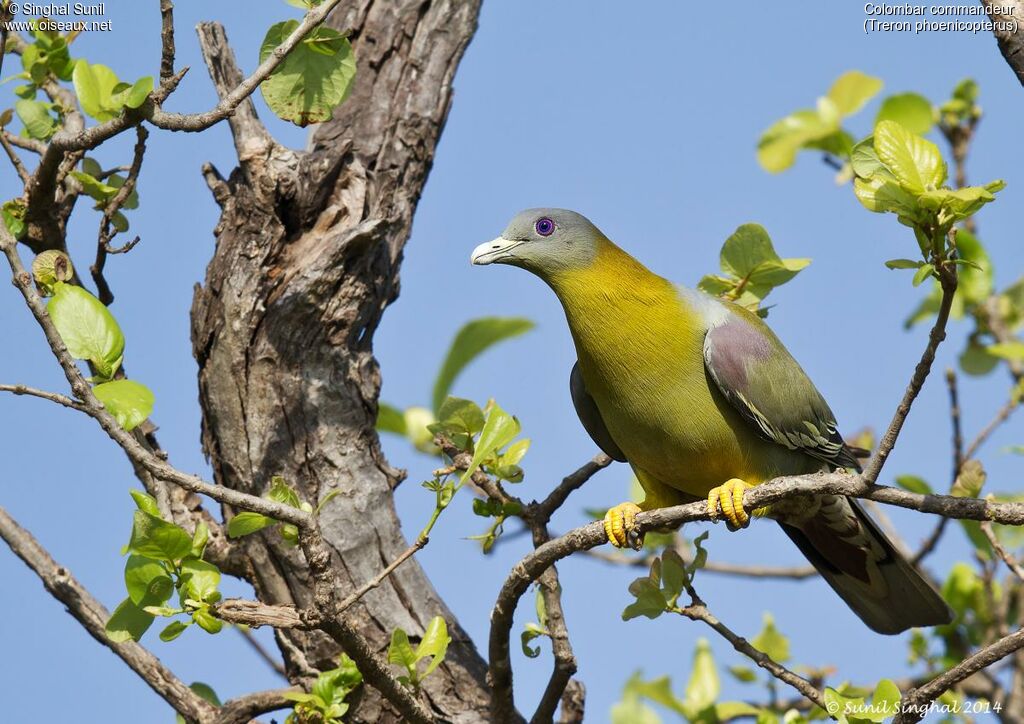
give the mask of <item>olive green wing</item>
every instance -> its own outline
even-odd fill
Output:
[[[626,457],[613,439],[594,400],[587,391],[577,362],[573,366],[570,376],[570,393],[578,416],[583,426],[593,440],[603,452],[615,460],[626,463]]]
[[[755,315],[733,305],[722,305],[727,312],[707,333],[703,347],[706,370],[723,395],[764,438],[837,467],[861,469],[853,451],[844,444],[832,411],[801,367],[769,328]]]

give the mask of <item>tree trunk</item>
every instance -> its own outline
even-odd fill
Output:
[[[321,525],[348,587],[354,588],[370,579],[406,547],[391,495],[401,476],[383,458],[374,427],[381,374],[372,353],[372,337],[384,309],[398,295],[398,269],[413,217],[451,101],[453,73],[477,25],[478,0],[362,0],[339,7],[328,24],[350,32],[359,63],[355,87],[332,121],[316,128],[309,151],[296,153],[273,142],[247,101],[230,120],[240,163],[225,183],[209,165],[204,171],[222,211],[215,250],[203,286],[196,289],[192,313],[192,340],[198,365],[204,448],[219,484],[257,494],[265,493],[272,475],[281,475],[313,504],[335,489],[342,491],[320,514]],[[372,646],[383,652],[395,626],[419,637],[433,615],[445,616],[453,639],[445,665],[426,680],[424,697],[442,719],[468,722],[485,720],[488,702],[484,662],[413,559],[347,613]],[[311,603],[312,589],[304,557],[271,528],[243,539],[258,597],[266,603],[304,605]],[[284,630],[277,638],[292,681],[336,664],[339,647],[323,634]],[[198,32],[218,90],[234,87],[240,77],[220,26],[203,24]],[[397,721],[397,715],[375,691],[365,689],[354,707],[353,721]]]

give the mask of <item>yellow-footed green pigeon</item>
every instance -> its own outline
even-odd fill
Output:
[[[861,469],[852,449],[845,444],[829,406],[791,354],[758,316],[735,304],[672,283],[648,270],[578,213],[559,209],[530,209],[517,214],[498,239],[479,245],[472,253],[473,264],[509,264],[532,272],[550,286],[563,306],[578,357],[570,376],[571,395],[581,422],[596,444],[612,458],[630,463],[647,496],[639,506],[626,502],[609,510],[604,525],[615,546],[640,545],[633,521],[638,511],[704,499],[714,520],[720,510],[733,527],[744,527],[750,519],[741,502],[745,488],[781,476],[841,468]],[[949,623],[953,613],[940,596],[889,541],[856,500],[836,495],[817,495],[781,502],[768,511],[837,593],[872,630],[891,635],[913,627]]]

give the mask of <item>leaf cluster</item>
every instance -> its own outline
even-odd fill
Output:
[[[398,627],[393,631],[388,651],[388,661],[401,667],[405,672],[398,677],[399,682],[416,691],[424,679],[444,661],[451,640],[445,620],[437,615],[430,621],[418,646],[413,649],[408,635],[404,629]],[[425,668],[421,669],[420,663],[429,658]]]

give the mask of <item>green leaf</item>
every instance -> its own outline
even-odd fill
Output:
[[[622,620],[627,621],[640,616],[644,616],[650,619],[655,619],[664,612],[668,604],[662,591],[653,576],[638,578],[631,583],[628,590],[637,600],[625,608],[622,614]],[[652,563],[652,572],[654,567]]]
[[[728,666],[728,670],[732,676],[742,683],[750,683],[756,681],[756,674],[751,668],[739,665]]]
[[[920,267],[914,275],[912,282],[915,287],[919,286],[923,281],[932,276],[935,270],[933,265],[929,263],[924,263]]]
[[[154,516],[160,518],[161,514],[156,499],[144,492],[130,488],[129,492],[136,504],[137,508]]]
[[[209,539],[210,531],[206,523],[200,520],[196,525],[192,538],[191,555],[201,558],[204,552],[206,546]]]
[[[946,166],[936,145],[929,141],[909,131],[897,122],[884,120],[877,124],[874,135],[874,146],[879,158],[893,175],[902,187],[916,194],[941,187],[946,178]]]
[[[82,186],[84,192],[96,201],[104,203],[108,201],[117,193],[118,188],[112,185],[104,183],[98,180],[91,175],[83,171],[72,171],[70,175],[78,181]]]
[[[934,122],[934,114],[931,103],[921,95],[914,93],[903,93],[887,97],[883,102],[875,119],[875,125],[882,121],[893,121],[899,124],[912,133],[919,134],[925,134],[930,130]]]
[[[192,539],[184,530],[178,526],[138,509],[134,514],[131,538],[128,548],[132,553],[157,560],[174,561],[180,560],[191,553]]]
[[[784,663],[790,658],[789,639],[780,633],[775,626],[773,618],[770,614],[765,613],[763,619],[763,627],[760,633],[749,643],[779,663]]]
[[[500,342],[523,334],[534,328],[534,323],[528,319],[516,317],[485,317],[470,321],[461,327],[455,336],[441,366],[434,384],[432,395],[432,408],[441,420],[446,419],[441,413],[442,405],[457,377],[467,365],[488,349]]]
[[[897,713],[897,707],[901,698],[901,692],[894,682],[888,679],[883,679],[877,684],[872,700],[872,713],[880,716],[879,721],[894,715]]]
[[[965,461],[950,491],[951,496],[957,497],[978,498],[986,479],[987,475],[981,462],[975,459]]]
[[[329,120],[334,110],[348,97],[356,71],[355,57],[348,39],[335,30],[321,26],[313,31],[286,56],[284,60],[261,85],[263,96],[271,110],[281,118],[301,126]],[[261,44],[260,63],[264,62],[278,46],[282,44],[299,25],[298,21],[292,20],[272,25]]]
[[[42,140],[47,140],[59,128],[59,122],[50,113],[50,105],[39,101],[22,99],[15,103],[15,110],[25,129],[26,134],[31,138]]]
[[[541,651],[540,647],[531,647],[530,644],[534,639],[548,635],[550,633],[536,623],[531,622],[526,624],[520,636],[521,640],[521,648],[525,656],[529,658],[535,658],[539,656]]]
[[[132,109],[139,108],[153,91],[154,87],[154,80],[152,76],[144,76],[136,81],[133,85],[114,101]]]
[[[183,587],[183,591],[187,597],[199,601],[209,601],[212,595],[217,592],[221,576],[219,569],[214,565],[208,562],[193,558],[182,561],[181,568]]]
[[[884,167],[874,148],[874,136],[869,136],[853,146],[851,153],[851,167],[856,176],[866,179],[870,179]]]
[[[129,597],[119,604],[107,622],[105,628],[107,638],[116,643],[121,643],[130,640],[138,641],[154,621],[154,617],[135,605]]]
[[[78,286],[58,282],[54,286],[54,295],[47,304],[47,310],[72,357],[92,362],[101,378],[109,379],[120,365],[124,349],[124,337],[117,322],[106,307],[90,293]]]
[[[919,269],[925,262],[901,258],[899,259],[892,259],[885,262],[885,266],[890,269]]]
[[[92,390],[96,397],[124,429],[130,431],[147,419],[152,412],[154,403],[153,393],[144,385],[133,380],[122,379],[96,385]]]
[[[1024,360],[1024,342],[1015,341],[999,343],[990,345],[986,350],[989,354],[1002,359],[1011,360]]]
[[[379,402],[376,429],[383,432],[389,432],[401,435],[406,435],[406,430],[405,419],[402,411],[391,405],[383,402]]]
[[[401,628],[396,628],[393,632],[390,644],[388,650],[388,659],[389,663],[397,664],[402,666],[411,671],[413,670],[417,659],[409,642],[407,633]]]
[[[198,625],[205,631],[210,634],[217,634],[223,629],[223,622],[219,619],[215,618],[209,611],[204,608],[196,611],[192,614],[194,622]]]
[[[442,434],[449,438],[456,447],[464,450],[468,449],[473,436],[482,431],[485,421],[484,413],[474,402],[460,398],[448,396],[438,410],[437,421],[427,426],[428,431],[433,434]]]
[[[419,645],[416,650],[415,656],[417,661],[428,656],[432,656],[432,659],[420,678],[427,676],[441,664],[445,658],[448,646],[451,641],[444,618],[436,615],[430,622]]]
[[[965,229],[959,227],[956,234],[956,242],[957,250],[961,259],[972,264],[961,268],[958,274],[958,282],[957,293],[967,305],[976,305],[981,303],[991,295],[994,289],[993,282],[993,265],[986,251],[980,241],[975,236]]]
[[[90,64],[82,58],[75,65],[72,78],[76,94],[83,110],[96,120],[102,122],[114,119],[120,115],[121,106],[114,106],[112,97],[115,88],[119,82],[115,73],[107,66],[100,64]]]
[[[895,482],[901,487],[910,492],[921,494],[933,494],[932,488],[925,480],[917,476],[911,475],[901,475],[896,477]]]
[[[853,70],[845,73],[836,80],[828,92],[827,96],[834,104],[836,109],[841,116],[847,116],[856,113],[873,97],[881,90],[883,83],[881,79],[867,75],[859,71]]]
[[[237,514],[230,519],[228,523],[227,533],[230,538],[236,538],[251,534],[268,527],[276,525],[278,521],[274,519],[255,512],[244,511]]]
[[[684,587],[689,581],[686,564],[674,549],[669,548],[665,550],[661,558],[662,588],[668,603],[672,604],[681,593]]]
[[[460,478],[460,485],[465,483],[479,467],[483,462],[511,441],[520,431],[521,427],[517,419],[507,413],[495,403],[491,405],[475,448],[474,454],[469,466]]]
[[[799,149],[810,142],[827,137],[838,130],[838,119],[826,119],[816,110],[800,110],[778,121],[763,132],[759,140],[757,150],[757,159],[762,168],[771,173],[778,173],[792,166]]]
[[[686,686],[684,704],[687,709],[695,715],[713,704],[720,694],[720,682],[710,645],[706,639],[700,638],[697,643],[692,662],[690,678]]]
[[[295,508],[300,508],[301,502],[296,491],[285,481],[283,477],[275,475],[271,479],[271,487],[266,496],[269,499],[289,506]]]
[[[181,635],[188,627],[192,623],[191,621],[187,623],[177,620],[173,620],[160,632],[159,637],[162,641],[167,642],[173,641]]]
[[[858,177],[854,179],[854,193],[863,206],[869,210],[877,213],[892,212],[904,217],[913,219],[919,213],[919,209],[916,198],[893,180],[880,173],[868,179]]]
[[[1002,182],[998,181],[984,187],[978,186],[966,187],[954,190],[950,189],[938,189],[922,193],[919,198],[921,205],[930,210],[936,211],[941,209],[948,213],[956,220],[966,219],[974,214],[986,204],[995,200],[994,192],[990,189],[1000,190]]]
[[[124,577],[129,599],[140,608],[148,606],[161,606],[169,599],[174,589],[173,580],[169,577],[165,568],[156,560],[142,556],[131,555],[126,563]]]

